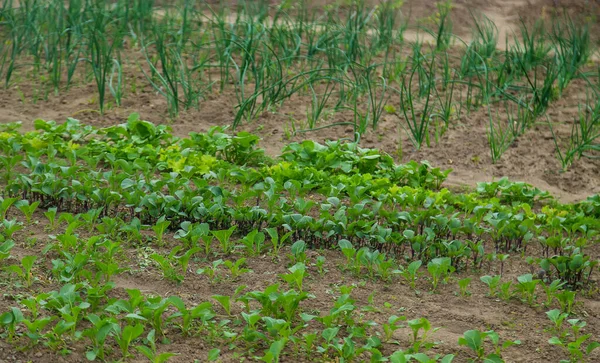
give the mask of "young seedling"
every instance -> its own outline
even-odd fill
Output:
[[[271,344],[268,350],[262,358],[261,356],[261,360],[268,363],[276,363],[280,362],[281,353],[289,339],[285,337],[271,343]]]
[[[115,339],[119,346],[124,359],[132,356],[129,352],[130,347],[132,342],[136,339],[143,333],[144,329],[143,324],[137,324],[135,325],[126,325],[122,330],[118,329]]]
[[[496,296],[498,287],[499,287],[501,276],[499,275],[492,276],[494,277],[487,275],[479,277],[481,278],[479,279],[488,286],[489,290],[489,296],[493,297]]]
[[[236,280],[242,275],[246,273],[251,272],[251,270],[243,267],[246,263],[246,258],[240,258],[234,262],[227,260],[223,264],[229,269],[231,277],[232,280]]]
[[[265,247],[265,234],[257,230],[253,230],[241,240],[246,252],[250,256],[255,256],[261,254]]]
[[[460,295],[463,297],[467,297],[471,295],[471,292],[469,291],[468,290],[470,284],[472,280],[472,278],[466,278],[459,280],[458,283],[460,291]]]
[[[355,256],[357,252],[355,248],[352,246],[351,242],[345,239],[343,239],[338,242],[338,245],[340,249],[346,258],[346,265],[349,266],[351,265]]]
[[[575,301],[576,295],[576,291],[564,290],[563,290],[559,293],[555,293],[555,297],[559,304],[561,309],[561,311],[566,313],[571,314],[573,306]]]
[[[231,302],[232,298],[231,296],[223,295],[213,295],[212,298],[219,303],[219,304],[223,309],[226,312],[227,316],[231,316]]]
[[[432,284],[433,288],[432,291],[435,291],[440,281],[448,279],[449,274],[453,271],[453,267],[451,265],[451,259],[448,257],[442,257],[440,258],[434,258],[428,263],[427,268],[432,278]]]
[[[317,270],[320,276],[324,276],[325,272],[327,271],[324,266],[326,260],[324,256],[317,256],[315,266],[316,264]],[[1,257],[0,259],[1,261]]]
[[[566,283],[566,282],[559,280],[561,279],[557,279],[548,284],[545,283],[541,286],[543,286],[544,290],[546,293],[546,301],[544,302],[544,306],[549,307],[552,303],[557,293]]]
[[[2,221],[6,219],[9,208],[17,201],[17,198],[0,198],[1,199],[0,206],[0,221]]]
[[[164,216],[163,216],[158,219],[158,221],[152,227],[152,228],[155,233],[157,238],[157,242],[159,246],[163,246],[164,244],[164,234],[169,226],[171,222],[167,220],[166,220]]]
[[[557,309],[552,309],[554,310],[547,311],[546,314],[551,321],[554,325],[550,330],[553,334],[558,335],[563,339],[567,333],[563,332],[562,325],[564,320],[568,318],[569,314],[564,313]]]
[[[27,319],[23,319],[22,323],[26,326],[27,330],[26,334],[29,339],[31,339],[31,345],[37,345],[39,341],[43,338],[43,331],[48,324],[56,319],[55,315],[50,317],[47,317],[29,320]]]
[[[277,256],[279,255],[279,251],[285,243],[287,239],[291,236],[293,232],[292,231],[286,232],[283,236],[279,236],[279,235],[276,228],[268,228],[264,230],[270,235],[272,245],[272,249],[271,253],[273,257]]]
[[[520,344],[519,340],[512,341],[508,340],[501,345],[499,345],[499,337],[497,333],[492,330],[484,332],[477,330],[469,330],[464,333],[462,337],[458,340],[459,345],[468,347],[477,355],[477,361],[490,362],[503,362],[501,351],[513,345]],[[484,340],[488,339],[493,344],[494,352],[486,354],[485,349]]]
[[[231,237],[237,226],[233,226],[227,230],[211,231],[211,232],[215,238],[219,241],[223,253],[227,255],[233,251],[234,246],[231,242]]]
[[[194,325],[194,323],[200,322],[203,324],[208,324],[210,320],[215,317],[212,304],[209,302],[204,302],[196,306],[191,309],[187,309],[186,305],[182,299],[177,296],[170,296],[167,301],[179,311],[169,316],[168,320],[175,323],[181,330],[183,334],[187,336],[191,334],[191,329]]]
[[[53,208],[49,208],[44,214],[48,220],[49,222],[47,228],[49,231],[53,231],[57,228],[56,221],[57,209],[58,208],[54,207]]]
[[[113,318],[102,318],[94,314],[90,314],[86,317],[92,325],[83,331],[82,335],[89,338],[92,344],[91,349],[86,352],[86,358],[91,361],[97,358],[101,360],[105,358],[106,339],[111,335],[115,334],[120,328],[115,319]]]
[[[417,260],[410,263],[407,268],[403,269],[400,270],[400,274],[406,279],[412,289],[415,290],[416,288],[416,282],[419,268],[420,268],[422,264],[422,260]]]
[[[14,233],[23,229],[23,225],[15,219],[11,219],[13,220],[3,220],[1,223],[2,227],[5,227],[2,231],[3,236],[7,239],[11,239],[13,237]]]
[[[135,347],[137,351],[141,353],[152,363],[163,363],[167,362],[170,358],[178,355],[178,354],[166,352],[162,353],[158,353],[157,350],[155,340],[155,330],[153,329],[148,333],[146,340],[150,346],[141,345]]]
[[[8,334],[8,340],[12,342],[15,338],[17,334],[17,326],[24,321],[24,317],[20,309],[11,306],[10,310],[0,315],[0,326],[4,326]]]
[[[288,269],[291,273],[279,275],[279,276],[291,285],[291,286],[295,286],[301,293],[303,290],[303,282],[305,275],[306,266],[302,263],[298,262],[293,266]]]
[[[11,240],[7,240],[0,244],[0,262],[5,259],[9,258],[11,249],[15,246],[15,243]]]
[[[40,202],[34,202],[30,204],[28,200],[22,200],[15,203],[15,207],[21,211],[25,217],[26,221],[27,219],[27,224],[31,224],[31,219],[37,208],[40,204]]]
[[[176,256],[177,252],[181,249],[181,246],[176,246],[171,251],[167,257],[161,255],[156,253],[153,254],[149,257],[158,264],[162,271],[165,278],[181,283],[185,279],[185,275],[187,271],[187,267],[192,254],[197,252],[200,248],[192,249],[180,256]]]
[[[35,262],[38,256],[25,256],[21,261],[21,265],[12,265],[5,268],[7,271],[15,274],[22,279],[26,287],[31,287],[34,277],[32,273],[32,269]]]
[[[507,301],[514,297],[514,293],[512,289],[513,282],[512,281],[508,281],[503,283],[500,286],[499,293],[499,297],[503,300]]]
[[[569,319],[568,321],[571,325],[572,334],[564,334],[560,337],[554,336],[548,340],[548,343],[562,347],[569,355],[570,360],[561,360],[560,363],[581,362],[586,362],[585,356],[589,355],[600,346],[600,342],[595,341],[588,343],[587,347],[584,349],[583,345],[587,341],[594,335],[588,334],[580,335],[579,332],[586,324],[586,323],[577,319]],[[574,340],[567,339],[570,335]],[[559,317],[563,315],[559,315]]]
[[[175,258],[179,264],[182,275],[185,277],[186,274],[188,269],[189,263],[190,260],[192,256],[201,250],[201,248],[197,247],[196,248],[192,248],[183,254],[179,256],[176,256]]]
[[[383,324],[382,326],[384,331],[384,343],[388,343],[392,340],[394,332],[405,326],[399,322],[406,321],[406,317],[404,316],[399,316],[393,315],[388,318],[388,322]]]
[[[221,258],[217,260],[213,261],[210,266],[210,267],[198,269],[196,272],[198,274],[203,274],[208,276],[211,283],[215,283],[218,278],[217,271],[218,273],[219,266],[224,264],[224,262]]]
[[[212,247],[212,243],[214,238],[212,234],[206,234],[208,235],[203,235],[201,238],[203,242],[205,256],[207,257],[210,255]]]
[[[518,283],[517,287],[518,291],[520,292],[523,299],[527,301],[529,305],[533,306],[535,302],[536,298],[535,291],[536,287],[540,280],[534,279],[532,274],[525,274],[517,277]]]
[[[419,353],[421,349],[428,350],[434,346],[435,344],[427,341],[428,334],[436,332],[439,328],[432,328],[430,323],[428,319],[423,317],[418,319],[408,320],[407,325],[412,329],[412,342],[411,353]],[[418,335],[421,330],[423,331],[422,335]]]
[[[292,262],[292,263],[296,264],[297,263],[305,263],[306,261],[306,245],[305,241],[301,240],[298,240],[292,244],[291,250],[291,254],[290,258]]]

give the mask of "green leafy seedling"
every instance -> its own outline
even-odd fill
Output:
[[[221,306],[225,311],[227,315],[227,316],[231,316],[231,297],[226,295],[214,295],[211,297],[221,305]]]
[[[0,221],[1,221],[5,220],[9,209],[17,200],[17,198],[2,198],[0,204]]]
[[[105,357],[106,339],[111,335],[115,334],[119,329],[119,325],[117,324],[115,319],[109,318],[102,318],[94,314],[89,314],[86,318],[91,322],[91,326],[83,331],[83,336],[88,337],[92,344],[91,349],[86,352],[86,358],[89,360],[94,360],[98,357],[102,361]]]
[[[343,239],[338,242],[338,245],[340,249],[346,258],[346,265],[349,266],[351,265],[354,258],[357,252],[355,248],[352,246],[351,242],[345,239]]]
[[[492,330],[484,332],[477,330],[469,330],[464,333],[462,338],[461,336],[458,341],[459,345],[468,347],[477,355],[477,361],[490,362],[503,362],[501,351],[513,345],[520,344],[520,340],[513,341],[507,340],[501,345],[499,345],[499,335]],[[492,344],[494,348],[494,352],[486,354],[484,342],[487,338]]]
[[[411,289],[415,290],[416,288],[416,281],[418,277],[418,273],[419,269],[422,265],[422,261],[421,260],[417,260],[412,262],[404,269],[400,269],[400,275],[408,282],[411,288]]]
[[[434,343],[427,342],[428,334],[436,331],[440,329],[438,328],[432,329],[431,325],[428,319],[423,317],[416,319],[410,320],[406,323],[412,331],[412,342],[411,353],[419,353],[420,350],[423,349],[427,350],[434,346]],[[420,331],[424,332],[420,335]]]
[[[0,326],[4,326],[8,334],[8,340],[11,341],[16,337],[17,327],[19,324],[23,322],[24,318],[23,314],[22,314],[21,310],[15,307],[11,307],[10,310],[0,315]]]
[[[5,268],[7,271],[17,275],[19,277],[24,281],[26,287],[30,287],[32,285],[34,277],[33,278],[32,269],[37,258],[37,256],[25,256],[21,261],[20,265],[12,265]]]
[[[427,268],[432,278],[433,292],[437,289],[439,282],[446,279],[453,269],[451,265],[451,259],[448,257],[441,257],[432,259],[428,264]]]
[[[48,220],[49,222],[47,228],[49,231],[53,231],[57,228],[56,221],[57,209],[58,208],[54,207],[53,208],[49,208],[44,214]]]
[[[506,281],[500,285],[499,292],[499,297],[503,300],[508,301],[513,298],[514,294],[514,292],[512,288],[513,282],[514,281]]]
[[[234,262],[227,260],[223,264],[229,269],[232,280],[236,280],[237,279],[242,275],[252,271],[249,269],[244,267],[246,263],[246,258],[240,258]]]
[[[487,275],[483,276],[481,276],[480,279],[483,283],[487,285],[489,289],[489,296],[493,297],[497,295],[497,291],[500,283],[501,277],[500,275],[491,276]]]
[[[320,276],[322,276],[324,275],[326,271],[324,266],[326,260],[324,256],[317,256],[315,264],[317,268],[317,270]]]
[[[555,325],[550,329],[554,334],[559,335],[560,335],[563,339],[566,334],[567,333],[563,333],[562,326],[564,321],[568,318],[569,314],[562,312],[561,311],[557,309],[552,309],[554,310],[547,311],[546,314],[551,321]]]
[[[288,340],[289,339],[284,337],[279,340],[272,342],[268,350],[263,357],[259,359],[267,363],[276,363],[280,362],[280,357],[283,350]]]
[[[143,333],[144,329],[143,324],[137,324],[135,325],[129,325],[125,326],[119,334],[117,334],[115,338],[121,350],[123,358],[127,358],[132,355],[128,352],[132,342],[136,339]]]
[[[208,276],[211,283],[217,282],[216,281],[218,277],[217,273],[219,269],[219,265],[220,266],[224,264],[224,262],[221,258],[217,260],[213,261],[210,266],[210,267],[198,269],[196,272],[198,274],[203,274]]]
[[[269,235],[271,239],[272,249],[271,253],[273,257],[278,256],[280,250],[283,246],[287,240],[292,234],[294,232],[290,231],[281,236],[279,236],[279,234],[276,228],[268,228],[264,230],[269,234]]]
[[[518,284],[517,288],[521,295],[523,299],[527,301],[530,305],[534,306],[536,296],[535,291],[537,284],[542,280],[534,279],[532,274],[525,274],[517,277]]]
[[[152,227],[152,228],[156,235],[157,239],[158,245],[161,246],[164,244],[164,234],[171,223],[168,219],[167,221],[164,216],[163,216],[158,219],[158,221]]]
[[[10,257],[10,253],[15,244],[12,240],[7,240],[0,244],[0,262],[5,259],[9,258]]]
[[[251,256],[255,256],[261,254],[264,248],[265,234],[257,230],[253,230],[241,240],[246,252]]]
[[[178,354],[167,352],[162,353],[158,353],[157,350],[155,340],[155,331],[153,328],[149,333],[146,340],[150,346],[141,345],[135,347],[137,351],[144,355],[151,363],[165,363],[171,358],[178,355]]]
[[[587,361],[585,358],[586,355],[590,355],[593,351],[600,347],[600,342],[594,341],[589,343],[585,349],[583,347],[584,343],[592,337],[592,334],[587,334],[576,337],[575,341],[570,341],[555,336],[549,339],[548,342],[550,344],[560,346],[568,352],[570,359],[566,360],[561,360],[560,363],[583,362]]]
[[[459,287],[461,296],[466,297],[471,295],[471,293],[468,289],[472,280],[473,279],[468,277],[460,280],[458,282]]]
[[[305,241],[301,240],[297,240],[299,241],[294,242],[291,247],[291,257],[292,263],[296,264],[297,263],[305,263],[306,261],[306,245]]]
[[[227,230],[211,231],[211,232],[215,238],[219,241],[221,246],[223,254],[230,254],[233,250],[234,246],[231,242],[231,237],[233,233],[237,227],[233,226]]]
[[[3,220],[1,224],[4,228],[2,232],[6,239],[11,239],[15,232],[16,232],[23,229],[23,225],[15,219],[11,220]]]
[[[51,317],[47,317],[35,319],[31,320],[23,319],[23,324],[26,326],[27,330],[26,334],[28,338],[32,340],[32,345],[36,345],[40,340],[43,336],[42,332],[48,324],[57,318],[53,316]]]
[[[306,270],[306,266],[302,263],[298,262],[293,266],[288,269],[290,273],[281,275],[279,276],[291,285],[294,286],[301,292],[303,291],[303,282],[305,275]]]
[[[175,258],[178,262],[180,266],[183,277],[187,273],[189,262],[192,256],[201,250],[201,248],[197,247],[196,248],[192,248],[190,249],[185,253],[179,256],[175,257]]]
[[[573,306],[574,305],[577,292],[568,290],[565,289],[558,293],[555,293],[554,295],[560,306],[561,310],[562,311],[568,314],[571,314]]]
[[[33,214],[37,209],[40,203],[39,201],[34,202],[30,204],[28,200],[23,200],[15,203],[14,205],[25,215],[27,223],[31,223]]]
[[[394,332],[399,329],[403,327],[404,325],[399,323],[406,320],[406,316],[399,316],[393,315],[388,318],[388,320],[386,324],[385,322],[382,326],[384,331],[384,342],[386,343],[390,342],[393,337]]]
[[[555,279],[557,280],[553,280],[550,284],[545,283],[542,285],[546,294],[546,301],[544,302],[544,306],[549,307],[553,304],[552,303],[557,293],[566,283],[566,282],[559,280],[561,279]]]

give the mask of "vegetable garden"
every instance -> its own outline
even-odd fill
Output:
[[[600,195],[589,192],[597,185],[600,144],[600,68],[595,57],[594,23],[556,9],[552,23],[524,18],[502,45],[497,25],[483,13],[472,11],[467,19],[472,34],[459,38],[451,2],[435,3],[434,14],[414,21],[397,0],[373,4],[354,0],[321,6],[306,2],[241,2],[231,6],[184,0],[161,5],[152,1],[39,0],[3,1],[0,11],[0,72],[7,94],[16,94],[22,107],[61,113],[53,101],[83,93],[87,105],[57,121],[35,117],[23,123],[9,117],[0,126],[0,285],[0,362],[107,361],[423,362],[598,361],[600,353],[600,306],[598,302]],[[528,138],[544,139],[544,164],[553,166],[556,190],[566,193],[562,183],[576,176],[586,198],[558,198],[540,187],[506,177],[458,188],[452,182],[451,163],[461,170],[479,164],[501,167],[512,161]],[[438,163],[425,161],[423,157],[442,153],[460,132],[485,145],[485,155]],[[216,98],[223,101],[220,119],[192,124]],[[157,100],[148,111],[133,112],[144,96]],[[396,135],[393,148],[373,142],[388,133]],[[271,129],[272,120],[285,120]]]

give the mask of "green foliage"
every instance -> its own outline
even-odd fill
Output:
[[[14,247],[15,243],[11,240],[4,240],[0,246],[0,262],[5,259],[9,258],[11,249]]]
[[[299,262],[294,265],[288,269],[290,273],[281,275],[281,278],[288,282],[292,287],[297,288],[301,293],[303,290],[303,281],[305,277],[306,271],[306,267],[303,263]]]
[[[164,363],[168,361],[171,357],[177,356],[177,354],[168,352],[158,353],[155,341],[155,330],[151,330],[147,336],[146,340],[150,346],[143,345],[135,346],[136,350],[143,354],[151,363]]]
[[[437,289],[439,282],[443,280],[446,281],[450,274],[454,269],[451,265],[451,259],[448,257],[441,258],[434,258],[428,263],[427,268],[431,276],[432,280],[433,292]]]
[[[487,275],[479,277],[481,278],[479,279],[488,286],[489,290],[489,296],[496,296],[498,290],[497,290],[500,284],[501,276],[499,275],[492,276]]]
[[[223,254],[230,254],[233,250],[234,246],[231,240],[231,236],[237,227],[233,226],[226,230],[210,231],[213,235],[219,242],[221,246]]]
[[[33,284],[34,278],[32,271],[34,264],[37,259],[37,256],[32,255],[30,256],[26,256],[22,258],[20,265],[11,265],[5,268],[9,272],[14,274],[21,278],[25,284],[25,287],[29,287]]]
[[[468,289],[470,284],[472,280],[473,279],[468,277],[460,280],[458,282],[459,287],[461,296],[466,297],[471,295],[471,293]]]
[[[458,340],[459,345],[469,347],[476,355],[476,361],[493,362],[504,362],[501,354],[504,349],[516,344],[521,344],[520,340],[510,341],[512,340],[507,340],[500,345],[500,338],[498,334],[492,330],[484,332],[477,330],[469,330],[464,333],[462,337]],[[485,349],[484,343],[485,339],[491,342],[494,349],[493,353],[487,353]]]
[[[37,201],[30,204],[28,200],[24,200],[15,203],[14,206],[20,210],[25,216],[28,224],[32,222],[31,221],[33,214],[41,202]]]

